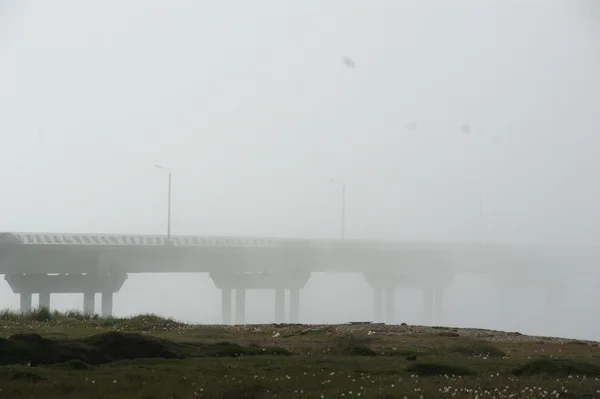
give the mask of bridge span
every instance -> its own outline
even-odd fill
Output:
[[[32,293],[39,293],[39,307],[50,307],[50,294],[55,293],[83,293],[84,313],[95,312],[94,294],[102,293],[101,313],[106,316],[112,313],[113,294],[119,291],[130,273],[208,273],[222,295],[222,322],[244,324],[246,289],[272,289],[275,293],[274,321],[283,322],[285,318],[285,290],[289,291],[289,321],[299,322],[300,291],[308,281],[312,272],[361,272],[373,290],[374,316],[375,321],[394,321],[394,291],[400,287],[418,287],[423,289],[425,307],[424,311],[433,322],[442,312],[442,290],[458,273],[490,273],[498,282],[507,281],[513,284],[518,274],[518,281],[534,284],[551,280],[563,282],[577,269],[588,270],[594,267],[600,253],[597,248],[579,247],[529,246],[474,242],[423,242],[360,240],[323,240],[252,237],[180,236],[142,235],[32,233],[0,233],[0,272],[15,293],[20,294],[21,310],[32,309]]]

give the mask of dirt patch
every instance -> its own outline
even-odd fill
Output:
[[[184,343],[176,342],[136,333],[125,333],[113,331],[80,339],[66,340],[56,340],[44,338],[37,334],[18,334],[5,339],[0,339],[0,365],[25,364],[32,366],[58,364],[77,366],[72,368],[83,369],[82,363],[89,365],[97,365],[122,360],[149,358],[178,359],[196,357],[225,357],[271,355],[290,355],[285,349],[277,348],[263,348],[256,346],[245,346],[224,342],[212,344],[196,343]]]
[[[74,359],[76,360],[70,360],[66,362],[62,363],[58,363],[48,366],[56,369],[69,370],[87,370],[91,368],[91,366],[84,362],[80,360]]]
[[[0,370],[0,381],[23,381],[31,383],[45,382],[46,380],[44,377],[32,371],[24,370],[11,369],[9,370]]]
[[[450,331],[443,331],[438,333],[435,335],[442,337],[460,337],[460,335],[458,332]]]
[[[571,375],[584,375],[594,377],[600,376],[600,368],[596,365],[584,362],[565,359],[538,359],[527,363],[513,371],[513,374],[519,376],[546,375],[565,377]]]
[[[122,333],[113,331],[93,336],[79,340],[78,342],[96,350],[92,353],[95,358],[98,352],[102,354],[103,360],[98,359],[101,363],[105,359],[109,361],[142,358],[163,358],[168,359],[181,358],[185,357],[185,351],[180,345],[164,340],[145,335],[133,333]]]
[[[452,346],[449,351],[471,357],[480,356],[493,357],[500,358],[506,356],[506,353],[494,346],[488,343],[482,341],[472,340],[463,340],[463,341]]]
[[[376,356],[376,352],[369,348],[364,346],[348,346],[343,349],[343,354],[353,356]]]

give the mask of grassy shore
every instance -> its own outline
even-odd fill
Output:
[[[373,324],[326,325],[274,325],[220,326],[190,325],[151,315],[142,315],[130,318],[109,318],[89,317],[76,312],[54,313],[44,310],[26,314],[0,312],[0,398],[137,398],[141,399],[194,398],[379,398],[600,398],[600,350],[597,343],[483,330]]]

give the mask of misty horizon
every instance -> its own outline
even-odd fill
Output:
[[[172,171],[171,235],[340,239],[342,212],[341,183],[346,183],[344,237],[349,240],[381,240],[427,242],[477,242],[521,245],[598,246],[600,188],[594,180],[598,167],[600,83],[600,6],[594,0],[460,1],[307,1],[296,3],[270,1],[203,4],[191,1],[135,0],[94,4],[64,0],[51,2],[6,0],[0,6],[0,174],[3,189],[1,232],[144,234],[167,235],[167,175],[157,164]],[[600,324],[594,319],[597,273],[593,276],[581,276],[548,326],[529,313],[543,305],[537,292],[519,293],[513,321],[498,321],[490,281],[469,275],[457,278],[444,296],[444,324],[600,339]],[[219,323],[219,291],[205,274],[132,275],[115,298],[115,315],[150,312],[200,323]],[[372,318],[372,294],[362,275],[314,274],[301,294],[301,322],[340,322]],[[395,298],[397,322],[421,323],[421,293],[398,289]],[[271,322],[273,292],[248,291],[248,322]],[[53,309],[81,308],[79,295],[56,294],[52,298]],[[19,299],[5,283],[0,285],[0,308],[18,308]]]

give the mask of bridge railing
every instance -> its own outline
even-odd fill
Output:
[[[500,245],[479,243],[457,242],[396,241],[384,240],[361,240],[351,239],[347,240],[331,239],[305,239],[261,237],[209,236],[180,235],[171,237],[170,244],[179,247],[220,247],[243,248],[293,248],[370,250],[443,251],[474,251],[494,249],[505,250],[506,246]],[[112,234],[71,234],[49,233],[0,233],[0,245],[11,245],[15,244],[28,245],[100,246],[164,246],[169,243],[167,237],[163,235],[134,235]],[[519,246],[507,246],[515,248]]]

